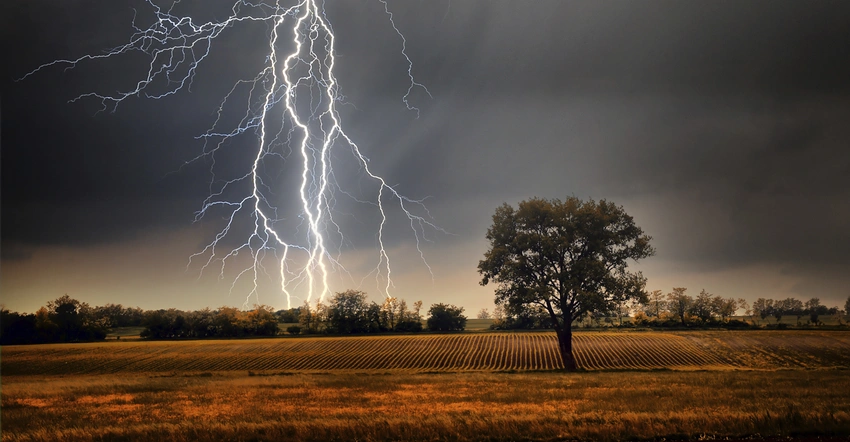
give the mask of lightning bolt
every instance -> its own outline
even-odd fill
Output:
[[[387,297],[394,286],[385,230],[393,209],[405,217],[415,239],[417,252],[433,278],[421,246],[429,231],[446,232],[433,223],[423,199],[409,199],[371,169],[370,162],[356,142],[344,131],[337,105],[346,103],[335,74],[337,59],[335,47],[336,37],[321,0],[304,0],[288,4],[236,0],[225,19],[201,23],[175,12],[181,1],[175,1],[166,9],[148,0],[155,18],[145,29],[132,22],[134,32],[127,43],[100,54],[46,63],[26,74],[21,80],[49,67],[62,66],[71,69],[82,63],[132,53],[144,53],[150,60],[146,70],[129,90],[112,94],[88,92],[69,100],[73,102],[90,97],[100,100],[103,111],[113,112],[129,97],[165,98],[185,89],[190,91],[197,71],[210,54],[215,40],[228,30],[240,24],[266,23],[269,49],[256,76],[237,81],[220,103],[213,126],[197,138],[203,140],[203,150],[184,164],[208,160],[210,173],[209,194],[195,215],[195,222],[221,212],[224,225],[203,249],[189,257],[188,269],[196,259],[202,261],[200,273],[215,265],[222,279],[229,263],[245,252],[250,257],[232,280],[231,293],[243,278],[251,281],[244,305],[253,297],[259,302],[261,282],[266,277],[278,280],[289,309],[295,298],[320,301],[331,292],[330,275],[334,272],[352,276],[341,261],[347,240],[335,209],[340,197],[374,208],[379,219],[375,232],[377,263],[360,282],[372,276]],[[217,156],[229,149],[245,134],[254,134],[249,170],[237,177],[219,177]],[[401,53],[406,62],[409,85],[401,100],[406,108],[419,116],[419,110],[409,102],[415,88],[431,96],[430,91],[415,79],[405,37],[398,28],[386,0],[379,0],[390,24],[401,40]],[[365,198],[339,184],[335,167],[352,168],[372,185],[371,198]],[[288,189],[280,185],[283,167],[295,162],[300,168],[298,185]],[[225,130],[233,102],[247,94],[247,104],[238,123]],[[276,262],[276,274],[272,277],[265,264],[269,258]],[[285,210],[284,206],[295,201],[298,214]],[[246,239],[233,241],[235,235]]]

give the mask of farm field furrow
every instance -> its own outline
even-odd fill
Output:
[[[495,361],[492,367],[496,370],[505,370],[507,366],[508,362],[507,358],[509,357],[506,347],[509,346],[510,341],[508,340],[510,339],[509,335],[500,335],[496,343]]]
[[[579,345],[579,341],[580,337],[574,335],[573,340],[573,354],[575,358],[578,365],[586,369],[599,368],[592,364],[592,355],[590,352],[590,347],[586,345]]]
[[[731,333],[727,332],[691,332],[682,334],[696,345],[717,356],[742,367],[763,369],[782,368],[798,368],[831,367],[837,368],[850,366],[850,353],[846,352],[850,345],[850,334],[842,332],[825,332],[802,330],[804,331],[760,331]]]
[[[630,368],[647,368],[644,364],[637,360],[638,353],[633,351],[631,347],[618,336],[612,335],[604,335],[600,337],[604,344],[603,348],[606,354],[610,355],[613,359],[610,364],[611,366],[621,365],[625,365]]]
[[[504,346],[500,350],[503,355],[503,364],[501,368],[503,370],[515,370],[516,344],[517,336],[516,334],[506,335],[506,342]]]
[[[388,340],[392,345],[390,349],[391,350],[389,356],[385,360],[385,365],[381,368],[386,369],[393,367],[398,366],[400,362],[402,356],[404,352],[405,345],[408,341],[399,339],[397,340]]]
[[[543,341],[543,337],[539,335],[536,335],[532,337],[534,341],[533,350],[533,369],[542,370],[546,368],[544,365],[545,358],[543,356],[544,349],[543,348],[544,343]]]
[[[719,357],[717,354],[704,350],[689,340],[682,339],[682,346],[686,349],[685,352],[691,360],[692,365],[702,366],[709,367],[707,366],[731,367],[724,358]]]
[[[638,360],[642,367],[653,368],[660,366],[653,359],[652,357],[655,352],[651,352],[647,351],[647,346],[643,344],[640,340],[635,339],[631,336],[625,336],[627,343],[625,343]]]
[[[479,337],[473,337],[459,352],[459,356],[457,360],[457,364],[460,369],[466,371],[472,370],[472,358],[477,357],[478,351],[478,345]]]
[[[688,349],[690,351],[675,351],[662,340],[653,340],[647,343],[647,353],[659,355],[658,366],[666,367],[667,366],[698,366],[703,365],[704,361],[698,356],[703,350]],[[684,340],[679,344],[685,348],[685,342]]]
[[[591,336],[581,336],[576,340],[574,342],[574,347],[584,346],[588,351],[589,356],[588,369],[602,369],[606,368],[601,353],[597,350],[599,350],[594,343],[595,339]],[[583,367],[582,361],[577,360],[578,367]]]
[[[373,354],[370,350],[370,345],[375,341],[367,340],[358,340],[355,344],[347,349],[343,346],[342,348],[338,348],[337,352],[333,354],[333,359],[342,365],[340,368],[350,370],[361,370],[367,368],[368,360]]]
[[[455,366],[456,357],[459,353],[462,344],[458,343],[458,336],[450,336],[447,340],[446,344],[439,349],[441,349],[441,353],[437,360],[438,364],[437,366],[440,371],[455,371],[459,368]]]
[[[474,367],[476,369],[482,369],[485,367],[489,367],[495,350],[495,343],[493,339],[482,339],[483,345],[484,347],[482,351],[481,358],[478,359]]]
[[[417,350],[421,350],[423,354],[423,363],[422,365],[425,370],[435,370],[437,362],[439,349],[445,339],[444,337],[440,336],[435,339],[434,342],[429,345],[424,341],[419,342],[419,347],[425,347]],[[416,355],[420,352],[416,351],[411,353],[409,356],[410,360],[408,366],[411,369],[416,366],[417,359]]]
[[[56,345],[2,346],[2,375],[52,375],[191,372],[270,371],[324,372],[333,371],[400,371],[404,372],[511,371],[549,370],[562,367],[556,336],[550,332],[517,332],[513,333],[482,333],[363,336],[343,337],[289,337],[277,339],[148,342],[136,341]],[[706,369],[750,369],[759,370],[829,368],[850,368],[850,333],[835,331],[695,331],[691,332],[575,332],[573,340],[574,352],[579,368],[586,370],[672,369],[679,370]]]

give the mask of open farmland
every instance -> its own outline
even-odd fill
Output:
[[[464,334],[340,337],[309,337],[243,340],[132,342],[113,341],[97,343],[24,346],[6,346],[2,348],[2,375],[65,375],[88,374],[248,371],[265,372],[332,372],[336,371],[403,372],[512,371],[548,370],[562,368],[555,335],[547,332],[520,333],[472,333]],[[701,332],[577,332],[574,336],[574,347],[579,367],[586,370],[672,369],[677,370],[708,369],[729,369],[850,368],[850,333],[830,331],[745,331]]]
[[[537,332],[349,337],[302,337],[273,339],[157,342],[130,341],[2,347],[2,441],[196,440],[365,440],[597,440],[730,438],[817,436],[819,441],[845,440],[850,434],[850,376],[850,332],[763,331],[701,332],[580,332],[575,335],[576,356],[584,373],[541,371],[561,368],[554,334]]]

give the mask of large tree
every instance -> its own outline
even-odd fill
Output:
[[[681,287],[674,287],[672,292],[667,294],[667,301],[671,314],[680,320],[682,326],[686,326],[686,317],[694,302],[693,298],[689,295],[684,294],[687,288]]]
[[[331,300],[328,309],[328,332],[336,334],[364,333],[369,332],[369,305],[366,300],[367,296],[365,292],[356,290],[345,290],[347,291],[335,293]]]
[[[759,298],[752,304],[752,314],[759,317],[764,320],[773,314],[774,306],[774,301],[771,299]]]
[[[463,314],[464,308],[440,303],[431,305],[429,312],[429,316],[427,320],[427,326],[429,331],[460,331],[464,330],[468,318]]]
[[[520,202],[517,209],[507,204],[497,208],[487,235],[490,246],[477,268],[483,277],[481,284],[486,285],[492,281],[498,285],[495,302],[511,311],[519,311],[530,306],[540,306],[548,312],[558,337],[559,347],[565,369],[576,370],[576,364],[572,349],[572,322],[589,312],[611,310],[613,306],[629,298],[646,302],[645,279],[640,272],[627,272],[628,261],[641,259],[652,255],[654,251],[649,244],[650,238],[621,207],[606,201],[584,201],[572,196],[565,201],[534,198]]]
[[[844,310],[844,314],[850,316],[850,297],[849,295],[845,303]]]

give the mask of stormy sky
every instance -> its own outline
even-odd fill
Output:
[[[850,4],[840,2],[522,1],[468,0],[388,1],[396,25],[404,35],[415,78],[431,92],[415,89],[409,99],[421,112],[408,112],[402,99],[409,85],[401,43],[378,0],[327,2],[327,14],[337,38],[337,75],[346,104],[340,108],[345,128],[370,159],[370,166],[410,198],[425,198],[434,222],[450,234],[430,231],[422,250],[433,271],[433,279],[415,249],[415,239],[401,223],[389,227],[388,242],[394,261],[395,297],[463,305],[470,315],[492,304],[494,286],[480,287],[476,266],[487,246],[484,236],[496,206],[532,197],[608,199],[622,205],[652,238],[658,254],[634,266],[648,277],[648,289],[670,291],[674,286],[739,298],[819,298],[828,306],[843,304],[850,291]],[[98,99],[68,100],[88,92],[111,93],[133,87],[146,67],[144,58],[131,55],[82,63],[74,70],[52,67],[16,83],[17,78],[48,61],[99,53],[127,42],[136,8],[140,27],[150,25],[150,6],[141,1],[4,1],[0,10],[3,53],[0,98],[2,149],[1,302],[10,310],[31,311],[65,293],[94,305],[118,303],[146,308],[198,308],[243,304],[245,286],[230,287],[235,273],[203,272],[188,257],[202,250],[222,225],[215,217],[193,222],[210,189],[209,163],[184,164],[204,150],[197,137],[213,125],[220,102],[237,80],[254,76],[264,59],[269,28],[262,23],[234,26],[223,33],[197,71],[192,88],[159,100],[130,97],[113,112],[101,112]],[[365,224],[348,238],[346,254],[374,258],[375,231]],[[198,8],[198,21],[224,17],[231,3],[183,0],[183,10]],[[381,300],[374,279],[335,278],[333,289],[360,288]],[[260,302],[283,308],[286,302],[270,284],[260,292]],[[236,145],[223,168],[244,166]]]

